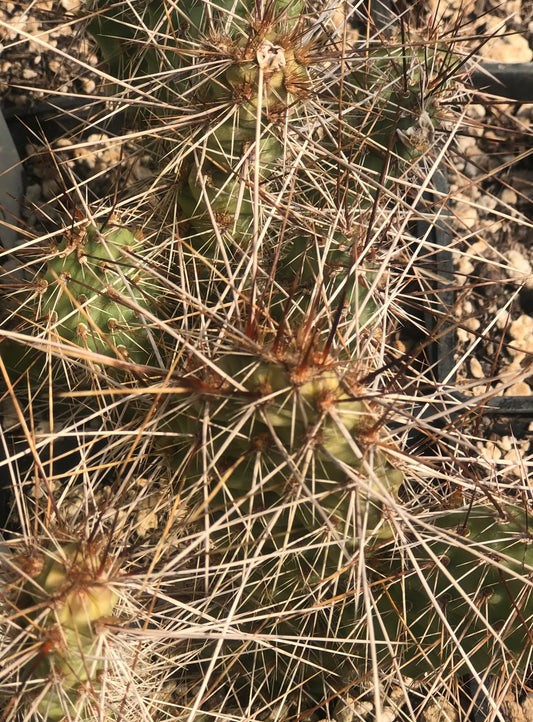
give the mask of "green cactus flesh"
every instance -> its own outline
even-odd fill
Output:
[[[69,542],[44,552],[41,572],[27,581],[15,605],[25,601],[29,611],[25,612],[31,637],[38,634],[40,639],[35,656],[27,664],[23,674],[27,677],[31,700],[35,696],[39,696],[38,711],[42,718],[55,722],[76,711],[84,717],[82,689],[90,689],[89,697],[98,695],[98,675],[104,665],[94,627],[97,620],[110,617],[119,598],[108,582],[110,563],[103,550],[94,545]]]
[[[352,255],[350,241],[339,233],[332,239],[301,237],[289,240],[284,246],[275,277],[276,282],[290,294],[291,304],[286,310],[286,294],[271,294],[268,313],[279,322],[285,313],[290,325],[297,328],[312,311],[316,316],[315,327],[320,324],[319,318],[326,316],[329,320],[328,327],[332,326],[334,316],[340,333],[344,321],[350,322],[356,317],[359,330],[370,328],[378,308],[369,289],[376,276],[369,268],[369,264],[355,259]]]
[[[345,527],[346,544],[352,550],[357,547],[351,509],[357,496],[370,533],[381,526],[381,499],[383,494],[395,494],[403,480],[403,474],[390,459],[386,451],[372,440],[373,429],[377,421],[376,411],[366,399],[358,399],[357,385],[339,377],[337,369],[299,361],[288,354],[279,360],[235,354],[221,357],[218,368],[246,390],[237,391],[221,379],[211,379],[211,390],[207,396],[198,400],[198,419],[210,414],[209,437],[202,437],[202,421],[194,442],[196,449],[187,475],[191,484],[206,479],[217,492],[212,504],[213,514],[224,513],[227,497],[244,498],[251,494],[264,512],[258,522],[260,526],[270,514],[282,514],[273,535],[285,524],[286,508],[291,506],[295,539],[303,531],[313,532],[326,526]],[[183,429],[182,416],[178,415],[172,423],[175,429]],[[331,564],[337,566],[332,554]]]
[[[212,259],[214,251],[209,252],[206,241],[215,237],[214,225],[222,232],[227,229],[233,242],[238,241],[245,249],[250,246],[254,228],[254,216],[260,227],[272,208],[262,200],[269,180],[280,166],[284,151],[281,130],[276,124],[291,111],[295,100],[293,93],[306,93],[307,73],[305,66],[296,60],[292,49],[263,38],[251,46],[237,43],[231,44],[229,65],[224,72],[202,84],[198,92],[199,107],[219,106],[209,125],[201,128],[196,152],[185,157],[181,171],[182,182],[177,198],[183,220],[188,223],[193,244],[202,248],[202,252]],[[274,124],[269,120],[273,115],[279,119]]]
[[[256,6],[253,0],[211,0],[208,5],[204,0],[189,0],[174,8],[159,0],[144,0],[136,5],[135,13],[126,5],[111,5],[105,0],[98,0],[96,4],[98,11],[89,23],[89,31],[98,43],[109,70],[114,76],[131,84],[139,81],[144,84],[147,78],[161,78],[152,95],[148,94],[147,98],[174,100],[182,93],[190,89],[198,43],[213,35],[216,29],[220,29],[239,40],[247,26],[260,26],[263,20],[255,16]],[[304,7],[302,0],[278,0],[265,4],[268,23],[273,23],[286,33],[297,24]],[[146,43],[146,33],[153,33],[153,42]]]
[[[148,364],[153,357],[152,332],[148,327],[150,323],[143,320],[143,314],[149,309],[153,311],[159,305],[160,293],[145,263],[137,254],[144,246],[129,229],[112,226],[100,230],[90,225],[87,229],[69,233],[52,253],[43,272],[37,277],[28,301],[16,312],[22,324],[29,326],[33,336],[45,334],[50,340],[134,363]]]
[[[349,76],[354,94],[367,96],[361,107],[354,107],[347,112],[344,121],[355,126],[357,116],[362,123],[361,131],[375,148],[386,149],[392,145],[398,155],[407,159],[425,151],[431,142],[438,111],[433,96],[425,92],[428,68],[444,62],[453,63],[453,56],[441,49],[401,45],[397,47],[389,48],[369,48],[367,57],[362,60],[358,69],[351,72]],[[362,110],[367,110],[366,118],[362,115]]]
[[[278,693],[292,662],[282,655],[302,641],[302,658],[295,666],[309,693],[319,695],[319,688],[314,690],[312,677],[321,668],[346,683],[371,669],[375,656],[383,670],[398,665],[403,676],[419,680],[430,674],[484,675],[516,671],[525,672],[531,662],[531,628],[533,620],[531,518],[526,510],[506,505],[500,511],[488,506],[449,510],[432,518],[425,516],[424,521],[432,526],[431,536],[420,529],[402,550],[396,540],[365,547],[367,594],[371,594],[371,609],[366,608],[362,591],[354,573],[359,563],[356,545],[347,546],[348,556],[336,555],[336,567],[333,555],[324,553],[326,537],[335,549],[336,543],[323,527],[324,539],[309,535],[309,526],[300,525],[301,546],[293,539],[289,548],[286,535],[279,533],[281,558],[268,558],[248,578],[249,590],[239,614],[253,621],[252,611],[261,612],[256,629],[251,621],[239,627],[245,632],[269,635],[277,657],[264,672]],[[249,645],[242,645],[240,663],[257,666],[257,655],[267,660],[272,653]],[[340,538],[347,539],[341,526],[335,526]],[[309,633],[311,637],[307,650],[304,641]],[[290,520],[288,513],[281,522]]]
[[[397,193],[397,181],[413,168],[432,147],[439,114],[438,105],[433,96],[425,92],[428,68],[443,62],[441,55],[451,63],[453,56],[437,49],[402,46],[395,47],[392,40],[392,49],[379,47],[366,47],[364,57],[350,59],[350,70],[344,79],[341,110],[330,130],[321,140],[320,146],[322,177],[333,176],[339,185],[337,196],[344,207],[363,213],[371,207],[378,193],[384,196],[384,203],[391,191]],[[321,189],[314,189],[309,194],[309,200],[316,208],[327,207],[330,202]],[[335,159],[340,156],[348,159],[352,167],[359,168],[358,172],[344,172],[341,177],[334,170]],[[333,87],[331,104],[341,89]]]
[[[508,667],[525,670],[530,661],[533,598],[530,581],[533,567],[533,551],[530,513],[521,508],[504,505],[500,511],[488,506],[451,510],[435,518],[433,537],[426,538],[423,531],[419,538],[414,537],[408,549],[401,552],[387,547],[372,564],[382,581],[376,582],[374,589],[376,600],[376,634],[381,638],[386,630],[397,660],[405,674],[418,678],[428,672],[442,672],[444,668],[467,674],[474,672],[481,675]],[[390,654],[384,644],[381,650],[385,660]]]

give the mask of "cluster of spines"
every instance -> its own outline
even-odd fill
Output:
[[[420,516],[421,520],[431,527],[431,533],[419,532],[418,538],[406,530],[413,543],[396,549],[386,546],[377,552],[370,564],[375,576],[376,624],[376,639],[387,640],[377,645],[378,655],[390,660],[392,644],[396,661],[406,676],[418,678],[437,671],[484,677],[509,671],[525,673],[531,662],[530,644],[533,601],[531,578],[533,563],[529,509],[521,503],[489,505],[485,503]]]

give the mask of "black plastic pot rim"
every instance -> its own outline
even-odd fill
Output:
[[[533,102],[533,62],[519,63],[489,63],[482,63],[470,76],[470,82],[476,89],[489,94],[499,96],[504,100],[525,103]]]

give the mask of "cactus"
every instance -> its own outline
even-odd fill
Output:
[[[199,40],[207,28],[213,33],[223,28],[238,37],[253,19],[252,4],[247,0],[220,0],[210,6],[198,0],[188,0],[177,9],[168,7],[160,0],[145,0],[134,13],[130,7],[115,6],[110,8],[106,2],[99,0],[95,3],[97,11],[89,23],[89,31],[98,41],[102,53],[114,77],[130,81],[168,72],[176,86],[181,88],[183,81],[178,71],[188,70],[194,60],[194,48],[176,47],[176,39]],[[284,23],[287,28],[293,27],[303,10],[304,3],[300,0],[277,0],[267,5],[265,21],[276,18]],[[157,34],[158,40],[154,47],[146,47],[145,38],[146,27]],[[158,92],[166,94],[163,88],[164,75]],[[142,17],[142,26],[138,21]]]
[[[42,271],[38,272],[24,291],[27,297],[22,300],[20,289],[13,296],[11,304],[19,332],[29,332],[33,336],[68,348],[72,357],[78,361],[87,352],[129,363],[146,365],[155,359],[155,340],[160,334],[144,316],[148,310],[162,309],[162,289],[140,255],[147,247],[130,229],[109,224],[103,229],[90,224],[83,227],[65,231],[57,246],[52,246],[47,254],[48,258]],[[21,344],[9,346],[4,357],[14,371],[27,369],[30,364],[37,366],[35,356]]]
[[[15,570],[20,570],[20,580],[11,582],[4,609],[18,610],[15,619],[17,634],[11,629],[14,645],[19,647],[21,638],[25,639],[25,649],[18,651],[30,659],[19,670],[21,684],[24,688],[25,701],[17,703],[28,710],[33,709],[39,718],[53,722],[64,719],[66,715],[79,715],[85,720],[85,707],[97,706],[99,697],[99,675],[107,664],[98,641],[98,625],[112,616],[118,597],[112,586],[113,562],[99,545],[92,542],[65,541],[56,548],[50,548],[37,553],[27,553],[12,559],[9,565]]]
[[[507,667],[524,673],[530,663],[530,631],[533,608],[530,579],[533,560],[531,541],[531,517],[528,509],[506,504],[500,506],[476,505],[466,509],[452,509],[422,519],[433,527],[431,536],[425,533],[411,545],[408,539],[405,548],[382,548],[372,562],[375,572],[376,638],[381,639],[386,632],[391,648],[384,644],[379,651],[387,661],[392,653],[405,674],[417,678],[427,673],[442,674],[451,669],[457,674],[503,674]]]
[[[528,550],[520,536],[528,515],[508,511],[516,551],[495,566],[490,554],[506,552],[498,539],[505,525],[486,507],[473,507],[467,517],[471,536],[453,535],[461,510],[437,515],[404,500],[420,486],[432,498],[447,498],[433,461],[411,459],[405,447],[413,412],[409,363],[389,341],[397,320],[397,296],[411,301],[410,279],[402,272],[418,256],[405,241],[414,182],[431,156],[444,95],[456,62],[449,47],[390,39],[350,49],[339,27],[327,30],[327,12],[313,25],[313,9],[303,2],[235,0],[173,3],[147,0],[139,4],[91,2],[89,28],[116,83],[111,91],[142,110],[128,115],[156,172],[144,187],[118,189],[112,202],[137,223],[85,223],[62,235],[28,289],[11,295],[11,315],[33,349],[49,344],[53,358],[83,360],[82,386],[101,403],[88,420],[74,407],[70,426],[91,439],[79,443],[90,496],[103,484],[101,517],[112,511],[124,532],[124,555],[143,559],[147,573],[135,582],[151,599],[143,608],[139,647],[154,633],[150,682],[172,676],[171,704],[139,704],[143,717],[196,722],[222,717],[257,719],[283,701],[286,716],[299,718],[318,708],[326,716],[331,702],[377,669],[396,669],[419,678],[438,664],[451,667],[455,642],[462,648],[458,672],[496,669],[505,656],[487,630],[495,630],[505,611],[501,585],[530,612],[517,554],[529,565]],[[105,555],[67,542],[45,550],[43,572],[26,578],[11,605],[24,616],[23,634],[61,632],[61,641],[31,660],[21,673],[38,695],[33,711],[51,721],[80,707],[87,720],[122,718],[99,680],[109,676],[95,630],[99,617],[113,614],[117,600],[107,579],[100,583],[96,568],[107,572]],[[146,541],[137,541],[132,510],[136,504],[122,496],[134,473],[145,478],[148,498],[167,485],[166,522]],[[525,639],[518,610],[499,642],[518,670],[526,669],[519,650]],[[170,528],[184,499],[188,520],[178,517],[184,547],[172,546]],[[47,491],[49,509],[61,493],[67,510],[73,485]],[[84,603],[66,582],[72,568],[83,579]],[[474,601],[482,612],[476,618],[465,596],[488,586],[495,589]],[[422,545],[414,551],[399,520],[407,518]],[[81,685],[102,705],[96,712],[76,695]],[[99,471],[115,464],[113,449],[121,451],[115,477],[100,480]],[[28,426],[21,425],[38,472],[40,447],[31,444]],[[118,390],[141,400],[130,415]],[[18,346],[9,370],[26,368]],[[91,456],[93,436],[110,454]],[[45,699],[44,687],[55,677],[63,679]],[[111,425],[106,393],[116,391]],[[133,674],[121,696],[123,704],[136,684]],[[37,502],[35,518],[27,527],[45,524]]]
[[[357,380],[341,376],[341,369],[308,353],[307,359],[286,349],[278,358],[272,353],[261,358],[239,354],[221,356],[218,360],[218,369],[240,386],[238,391],[211,373],[210,385],[202,383],[204,403],[198,407],[198,418],[202,418],[210,406],[210,435],[201,439],[201,430],[196,431],[199,449],[189,470],[189,477],[204,476],[205,452],[210,458],[208,475],[216,486],[221,475],[225,478],[224,488],[237,497],[248,494],[252,486],[260,484],[261,493],[277,500],[282,506],[291,496],[298,501],[295,513],[303,528],[311,531],[327,523],[342,526],[349,517],[348,509],[359,477],[368,478],[360,499],[362,507],[367,497],[370,517],[368,532],[380,522],[380,503],[372,498],[372,492],[395,494],[403,481],[403,473],[386,457],[387,442],[375,443],[374,432],[379,420],[377,410],[369,400],[358,397]],[[323,515],[319,515],[310,500],[319,497]],[[176,428],[183,428],[180,415],[172,421]],[[254,469],[261,469],[260,477]],[[348,546],[356,549],[357,543]]]

